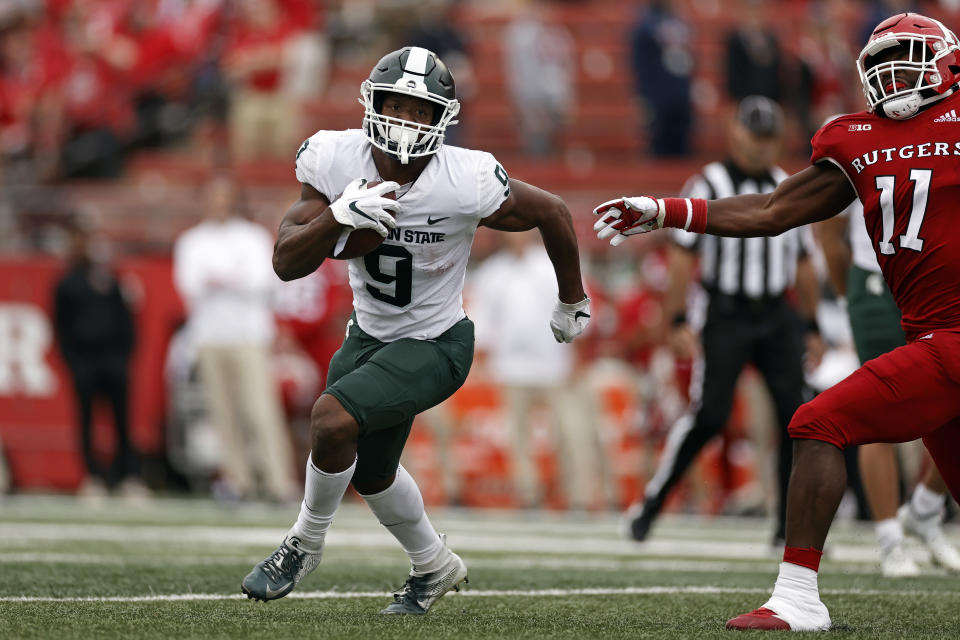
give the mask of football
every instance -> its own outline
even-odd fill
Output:
[[[374,229],[357,229],[350,232],[344,245],[339,253],[333,254],[336,250],[336,245],[331,252],[331,257],[335,259],[346,260],[361,257],[375,250],[385,240]],[[396,192],[389,192],[382,195],[386,198],[396,200]],[[378,185],[381,181],[372,181],[367,184],[368,188]]]

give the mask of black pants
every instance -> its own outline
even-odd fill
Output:
[[[107,485],[114,486],[128,476],[139,474],[139,459],[129,440],[128,431],[128,360],[122,356],[102,355],[86,358],[79,362],[70,362],[70,368],[74,383],[80,425],[81,447],[88,473],[103,480]],[[116,437],[115,454],[109,466],[102,465],[94,454],[92,417],[94,402],[98,397],[108,401],[111,408]]]
[[[651,515],[658,514],[670,492],[707,442],[724,428],[731,412],[736,383],[744,366],[750,362],[759,370],[772,396],[775,407],[780,439],[778,458],[779,496],[777,537],[783,537],[786,507],[786,495],[792,463],[792,443],[787,432],[788,423],[803,400],[803,327],[796,312],[782,299],[763,302],[756,302],[729,296],[711,295],[707,318],[702,334],[704,368],[698,396],[696,381],[692,390],[694,413],[678,420],[671,429],[655,475],[647,486],[645,508]]]

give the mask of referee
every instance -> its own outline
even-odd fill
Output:
[[[746,363],[751,363],[761,372],[775,404],[780,433],[778,469],[780,496],[774,545],[783,541],[787,484],[791,470],[792,446],[786,429],[793,414],[801,404],[804,381],[802,364],[805,336],[811,357],[818,359],[823,350],[815,320],[818,286],[809,255],[813,247],[809,228],[799,228],[771,238],[724,238],[675,230],[669,256],[669,284],[665,306],[668,319],[672,317],[671,346],[678,360],[693,357],[697,345],[686,316],[686,295],[698,254],[700,259],[700,282],[709,299],[702,334],[702,367],[694,367],[690,411],[672,426],[655,473],[647,486],[644,502],[633,505],[627,512],[630,538],[643,541],[669,494],[706,443],[723,430],[730,414],[737,380]],[[741,101],[729,127],[727,160],[708,164],[686,183],[684,197],[714,199],[749,193],[769,193],[788,175],[774,164],[781,145],[783,114],[778,105],[764,96],[750,96]],[[795,282],[804,320],[785,299],[784,294]]]

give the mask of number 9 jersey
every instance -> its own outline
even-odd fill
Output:
[[[509,194],[509,180],[503,169],[490,153],[443,145],[414,182],[396,190],[402,210],[396,217],[397,226],[377,249],[367,255],[348,261],[349,277],[358,324],[362,330],[381,341],[388,342],[404,338],[434,339],[466,316],[462,306],[462,292],[468,258],[478,223],[498,209]],[[360,129],[341,131],[318,131],[301,146],[296,158],[296,176],[301,183],[310,184],[333,203],[353,179],[381,180],[374,162],[371,145]]]
[[[828,123],[813,137],[811,163],[829,162],[840,168],[851,182],[864,208],[864,220],[885,279],[902,314],[902,326],[910,342],[937,329],[960,328],[960,94],[955,94],[933,104],[908,120],[897,121],[865,112],[838,117]]]

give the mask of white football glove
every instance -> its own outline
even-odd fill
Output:
[[[550,324],[551,329],[557,342],[566,343],[571,342],[585,330],[590,320],[590,298],[586,297],[580,302],[569,304],[558,301],[553,312]]]
[[[601,217],[593,226],[600,240],[613,236],[610,241],[610,245],[617,246],[626,240],[629,236],[648,232],[662,228],[665,215],[665,208],[662,201],[645,196],[623,197],[605,202],[594,209],[594,214]]]
[[[347,186],[341,196],[329,206],[336,222],[353,229],[371,228],[383,237],[387,236],[390,229],[395,228],[397,223],[389,211],[399,213],[401,206],[394,200],[382,196],[395,190],[400,186],[395,182],[389,181],[383,182],[371,188],[366,187],[367,179],[356,179]]]

